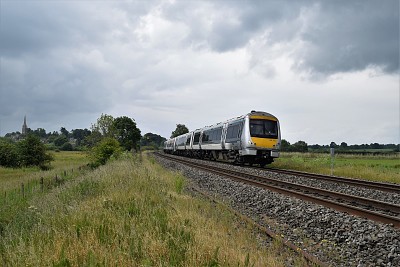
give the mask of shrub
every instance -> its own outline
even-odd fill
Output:
[[[100,165],[104,165],[112,156],[117,158],[122,152],[122,150],[117,140],[113,138],[104,138],[92,148],[90,152],[91,164],[92,167],[96,167]]]
[[[15,144],[2,141],[0,141],[0,166],[9,167],[18,167],[20,163],[19,158]]]
[[[65,143],[61,146],[61,150],[66,151],[72,151],[73,149],[73,147],[71,143],[67,142]]]
[[[46,148],[44,144],[40,140],[37,136],[32,135],[28,135],[25,139],[17,143],[16,148],[22,166],[37,166],[44,167],[45,165],[50,163],[53,159],[52,155],[46,153]]]

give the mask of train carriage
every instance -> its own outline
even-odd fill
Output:
[[[207,159],[228,161],[240,164],[259,164],[261,167],[273,162],[274,158],[279,157],[281,138],[279,120],[274,116],[268,113],[259,111],[253,111],[249,113],[226,121],[202,128],[166,141],[164,152],[169,153]]]

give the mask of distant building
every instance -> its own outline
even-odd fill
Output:
[[[27,130],[28,128],[26,122],[26,116],[24,116],[24,122],[22,128],[22,135],[26,135],[27,134]]]

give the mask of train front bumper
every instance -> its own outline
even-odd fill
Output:
[[[266,150],[264,149],[260,150],[252,148],[244,148],[246,149],[239,150],[239,155],[244,156],[255,156],[259,158],[278,158],[280,154],[280,152],[276,150]]]

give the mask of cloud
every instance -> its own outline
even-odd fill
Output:
[[[399,69],[399,1],[387,1],[383,4],[378,1],[324,1],[314,5],[313,9],[308,13],[307,22],[301,34],[303,45],[296,55],[299,70],[305,69],[310,71],[328,75],[343,72],[359,71],[372,67],[379,67],[383,72],[395,74]]]
[[[158,0],[152,1],[10,1],[1,1],[0,46],[0,134],[19,130],[24,115],[28,114],[28,124],[31,128],[42,127],[52,131],[64,127],[69,129],[89,127],[102,113],[135,118],[143,133],[150,131],[168,136],[177,123],[185,123],[192,129],[245,113],[253,109],[269,111],[282,118],[285,132],[294,139],[310,136],[315,140],[325,140],[320,133],[311,133],[314,126],[302,127],[301,122],[304,116],[317,125],[323,124],[321,117],[328,116],[322,105],[317,105],[318,99],[334,102],[346,97],[346,84],[357,77],[364,78],[349,90],[354,94],[362,94],[363,90],[393,94],[398,85],[393,79],[398,70],[399,30],[398,1],[329,1],[177,1]],[[391,110],[384,109],[379,115],[388,119],[380,124],[387,134],[375,131],[366,137],[381,136],[383,141],[397,138],[386,125],[396,125],[393,97],[386,95],[376,105],[377,109],[389,101]],[[351,108],[367,112],[355,96],[341,114],[352,113]],[[338,122],[324,130],[343,128],[350,129],[358,122],[350,121],[342,128]],[[374,103],[374,95],[366,94],[365,103]],[[347,136],[344,130],[338,132],[337,136]],[[341,87],[331,86],[342,79]]]
[[[300,72],[310,72],[326,76],[342,72],[360,71],[372,67],[378,67],[384,72],[394,74],[399,68],[399,2],[395,0],[388,0],[383,3],[378,1],[357,1],[266,1],[228,1],[192,3],[176,2],[166,7],[161,14],[171,21],[178,21],[190,26],[191,31],[187,36],[187,42],[203,48],[207,48],[219,53],[247,47],[256,40],[260,40],[259,36],[264,34],[263,49],[268,50],[272,47],[279,45],[285,48],[281,53],[291,52],[294,60],[294,69]]]

